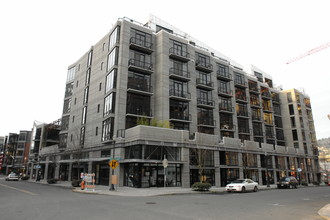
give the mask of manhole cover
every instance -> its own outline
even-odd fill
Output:
[[[156,202],[146,202],[146,204],[156,204]]]

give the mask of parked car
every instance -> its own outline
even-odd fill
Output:
[[[4,179],[7,181],[13,180],[14,181],[18,181],[19,180],[19,176],[15,173],[11,173]]]
[[[286,177],[282,177],[277,183],[277,188],[297,188],[298,182],[296,178],[292,176],[288,176]]]
[[[237,179],[232,182],[228,184],[227,184],[225,188],[227,192],[238,191],[240,192],[251,191],[257,192],[258,190],[258,183],[253,181],[254,180],[248,179]]]

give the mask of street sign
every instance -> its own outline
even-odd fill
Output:
[[[303,170],[300,168],[298,168],[297,171],[300,172]]]
[[[117,160],[112,160],[109,162],[109,166],[113,169],[116,169],[119,164]]]
[[[162,162],[163,167],[166,168],[167,168],[168,164],[168,160],[165,158]]]

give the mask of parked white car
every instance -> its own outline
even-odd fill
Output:
[[[19,176],[15,173],[11,173],[4,179],[7,181],[13,180],[14,181],[18,181],[19,180]]]
[[[227,184],[225,188],[227,192],[238,191],[240,192],[251,191],[257,192],[258,190],[258,183],[253,181],[254,180],[248,179],[238,179],[234,181],[228,184]]]

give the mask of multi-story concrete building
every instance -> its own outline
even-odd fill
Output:
[[[108,164],[110,158],[119,159],[119,166],[113,173],[119,177],[119,186],[146,187],[163,186],[166,174],[166,185],[189,187],[195,182],[202,180],[217,186],[223,186],[232,179],[246,177],[251,178],[261,184],[274,183],[283,175],[293,175],[308,183],[318,180],[318,159],[314,144],[315,134],[309,97],[296,90],[283,91],[274,87],[272,77],[253,66],[250,74],[245,72],[239,64],[192,38],[188,35],[152,16],[147,24],[142,24],[126,18],[119,19],[108,34],[92,47],[77,61],[69,66],[65,92],[59,150],[55,157],[62,168],[68,172],[67,180],[76,179],[80,172],[96,173],[96,183],[108,185],[112,174]],[[165,172],[162,163],[165,157],[169,162]],[[55,156],[45,153],[45,157]],[[289,94],[294,98],[288,101]],[[295,125],[290,124],[294,120]]]

